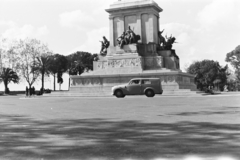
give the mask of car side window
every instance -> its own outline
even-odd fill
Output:
[[[140,84],[140,80],[132,80],[129,84],[133,85],[134,84]]]
[[[151,81],[149,80],[142,80],[142,84],[151,84]]]

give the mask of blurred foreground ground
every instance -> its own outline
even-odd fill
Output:
[[[224,93],[226,94],[201,96],[196,97],[166,96],[157,96],[153,98],[148,98],[144,96],[130,96],[123,99],[118,99],[114,97],[96,98],[92,97],[87,98],[41,97],[26,98],[23,96],[0,96],[0,160],[7,160],[76,160],[80,159],[93,160],[180,160],[187,160],[191,159],[198,160],[206,159],[217,160],[235,160],[240,159],[240,93]]]

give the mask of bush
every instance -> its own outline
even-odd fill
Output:
[[[51,90],[49,89],[44,89],[44,93],[51,93]]]

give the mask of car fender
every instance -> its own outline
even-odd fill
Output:
[[[152,87],[148,87],[144,89],[144,94],[146,90],[150,89],[154,91],[155,93],[155,89]]]
[[[121,90],[123,93],[124,94],[126,95],[127,94],[126,89],[122,87],[117,87],[119,88],[115,88],[113,91],[113,95],[115,95],[115,91],[117,90]]]

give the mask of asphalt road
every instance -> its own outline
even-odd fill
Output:
[[[33,160],[37,159],[42,160],[75,160],[79,159],[96,160],[103,160],[107,159],[118,160],[172,160],[207,159],[220,160],[224,159],[235,160],[240,159],[240,94],[234,94],[225,94],[196,97],[192,96],[187,97],[173,96],[159,96],[152,98],[148,98],[144,96],[135,96],[118,99],[114,97],[96,98],[88,98],[40,97],[26,98],[22,96],[0,96],[0,160]]]

